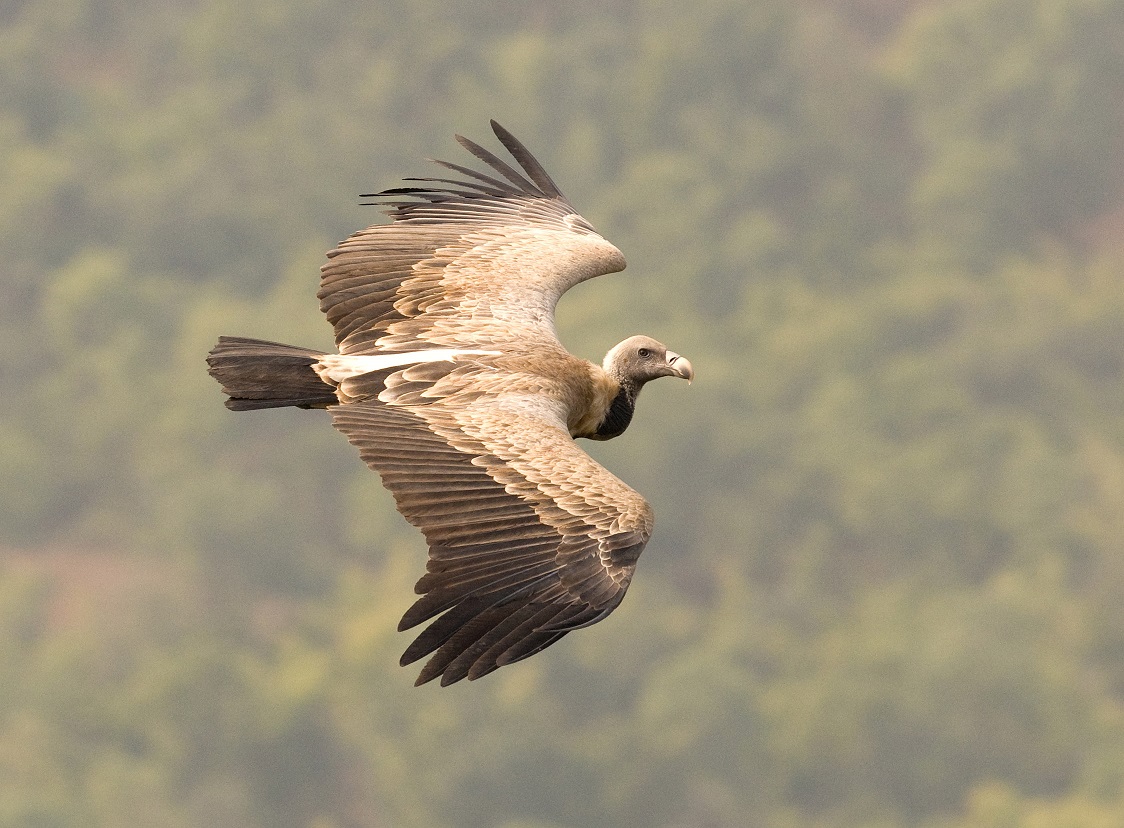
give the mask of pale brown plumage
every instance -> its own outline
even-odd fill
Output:
[[[402,665],[430,655],[417,683],[440,677],[442,684],[479,676],[540,651],[572,630],[605,618],[621,601],[652,529],[653,515],[647,501],[580,450],[573,438],[610,439],[627,428],[641,386],[657,376],[694,377],[689,362],[648,337],[631,337],[610,351],[602,367],[574,357],[563,348],[554,331],[553,308],[564,291],[583,280],[624,268],[624,257],[577,214],[529,151],[494,121],[494,132],[522,168],[523,174],[478,145],[458,136],[458,141],[493,169],[493,175],[438,161],[463,179],[412,179],[419,184],[369,196],[388,206],[392,222],[360,230],[328,254],[318,296],[335,333],[339,355],[224,336],[208,358],[211,373],[223,386],[233,410],[280,406],[323,407],[393,494],[399,511],[425,535],[430,550],[427,571],[415,588],[421,597],[402,618],[402,631],[435,618],[403,654]]]

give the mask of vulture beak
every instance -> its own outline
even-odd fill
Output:
[[[667,363],[672,370],[675,376],[686,379],[689,385],[694,377],[693,368],[689,360],[672,351],[666,351],[666,357]]]

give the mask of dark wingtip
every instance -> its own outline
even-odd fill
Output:
[[[536,188],[535,184],[489,150],[464,136],[457,134],[454,139],[465,149],[499,173],[518,189],[529,194],[544,195]]]
[[[492,118],[490,124],[494,134],[517,161],[538,188],[548,197],[563,198],[562,193],[541,164],[533,155],[514,135]]]
[[[467,180],[444,178],[409,178],[405,180],[434,186],[400,187],[376,192],[359,193],[359,199],[373,199],[359,202],[363,206],[385,206],[387,214],[395,218],[419,218],[422,210],[429,209],[425,202],[432,204],[449,201],[461,204],[464,200],[480,198],[501,200],[523,197],[557,199],[569,206],[565,197],[542,165],[514,135],[493,118],[489,122],[494,134],[515,161],[520,170],[483,146],[460,134],[454,134],[455,140],[474,157],[488,166],[495,175],[483,173],[463,165],[437,160],[433,162],[465,176]]]

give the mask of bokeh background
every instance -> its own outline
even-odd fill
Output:
[[[0,29],[0,825],[267,828],[676,826],[1036,828],[1124,826],[1124,4],[1117,0],[490,0],[486,2],[292,0],[2,0]],[[227,413],[202,360],[220,332],[330,346],[314,295],[324,250],[380,216],[357,196],[430,171],[425,156],[464,161],[454,131],[488,142],[492,116],[530,145],[581,211],[630,258],[627,272],[577,287],[560,306],[560,333],[572,351],[595,360],[624,335],[646,331],[694,360],[698,381],[651,385],[626,436],[589,450],[653,501],[658,524],[627,600],[610,619],[477,683],[413,689],[414,670],[396,666],[409,637],[394,631],[424,564],[424,545],[322,412]]]

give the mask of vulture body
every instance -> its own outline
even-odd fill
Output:
[[[407,179],[412,185],[365,196],[385,205],[392,221],[357,232],[328,254],[317,297],[335,332],[338,354],[233,336],[221,338],[206,360],[233,411],[277,407],[326,408],[365,462],[378,472],[407,520],[422,531],[429,545],[428,569],[415,588],[421,598],[405,613],[400,631],[431,620],[402,656],[403,665],[430,655],[416,683],[440,677],[442,685],[480,676],[545,649],[570,631],[602,620],[621,602],[654,523],[648,502],[582,451],[573,438],[611,439],[627,429],[642,385],[660,376],[693,377],[691,364],[650,337],[632,336],[609,351],[601,367],[569,354],[556,337],[554,307],[565,290],[589,278],[624,269],[624,256],[575,211],[539,163],[513,136],[493,121],[492,129],[523,171],[459,135],[459,143],[492,169],[488,174],[442,161],[459,179]]]

